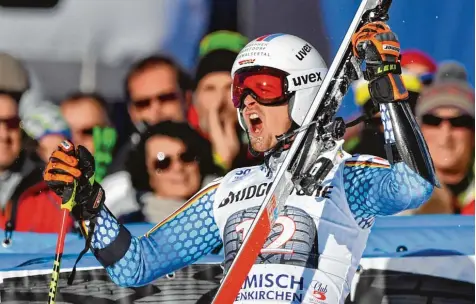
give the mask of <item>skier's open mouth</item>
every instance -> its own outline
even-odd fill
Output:
[[[263,128],[263,123],[261,119],[257,113],[252,113],[249,115],[250,129],[251,133],[255,135],[259,135],[261,132]]]

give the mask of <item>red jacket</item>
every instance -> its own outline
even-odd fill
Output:
[[[62,220],[62,212],[60,208],[61,200],[53,191],[49,189],[44,181],[40,181],[22,192],[18,199],[17,206],[15,226],[14,231],[46,233],[54,233],[59,232]],[[0,229],[5,229],[6,222],[10,219],[13,204],[10,200],[5,207],[0,213]],[[73,220],[70,215],[67,223],[70,231],[73,226]]]
[[[464,215],[475,215],[475,201],[474,199],[469,203],[465,205],[465,206],[461,208],[460,213]]]

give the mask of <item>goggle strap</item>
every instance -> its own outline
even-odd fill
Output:
[[[289,92],[315,87],[321,85],[325,77],[328,70],[327,68],[318,68],[314,69],[311,69],[291,74],[286,77],[288,85],[287,90]]]

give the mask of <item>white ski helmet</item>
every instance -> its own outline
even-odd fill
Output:
[[[319,53],[311,44],[300,38],[293,35],[278,33],[269,35],[262,36],[248,43],[239,53],[233,65],[231,75],[234,80],[234,85],[237,83],[235,77],[243,72],[264,67],[275,69],[284,72],[284,78],[283,93],[290,96],[289,101],[289,116],[297,125],[301,126],[306,115],[320,87],[328,69],[323,59]],[[238,117],[241,126],[246,132],[246,128],[239,106],[234,99],[235,107],[237,107]],[[233,86],[231,94],[233,99],[234,91]]]

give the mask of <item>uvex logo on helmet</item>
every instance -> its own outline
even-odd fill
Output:
[[[295,56],[298,60],[302,61],[305,57],[312,49],[312,48],[309,44],[305,44],[299,51]]]

